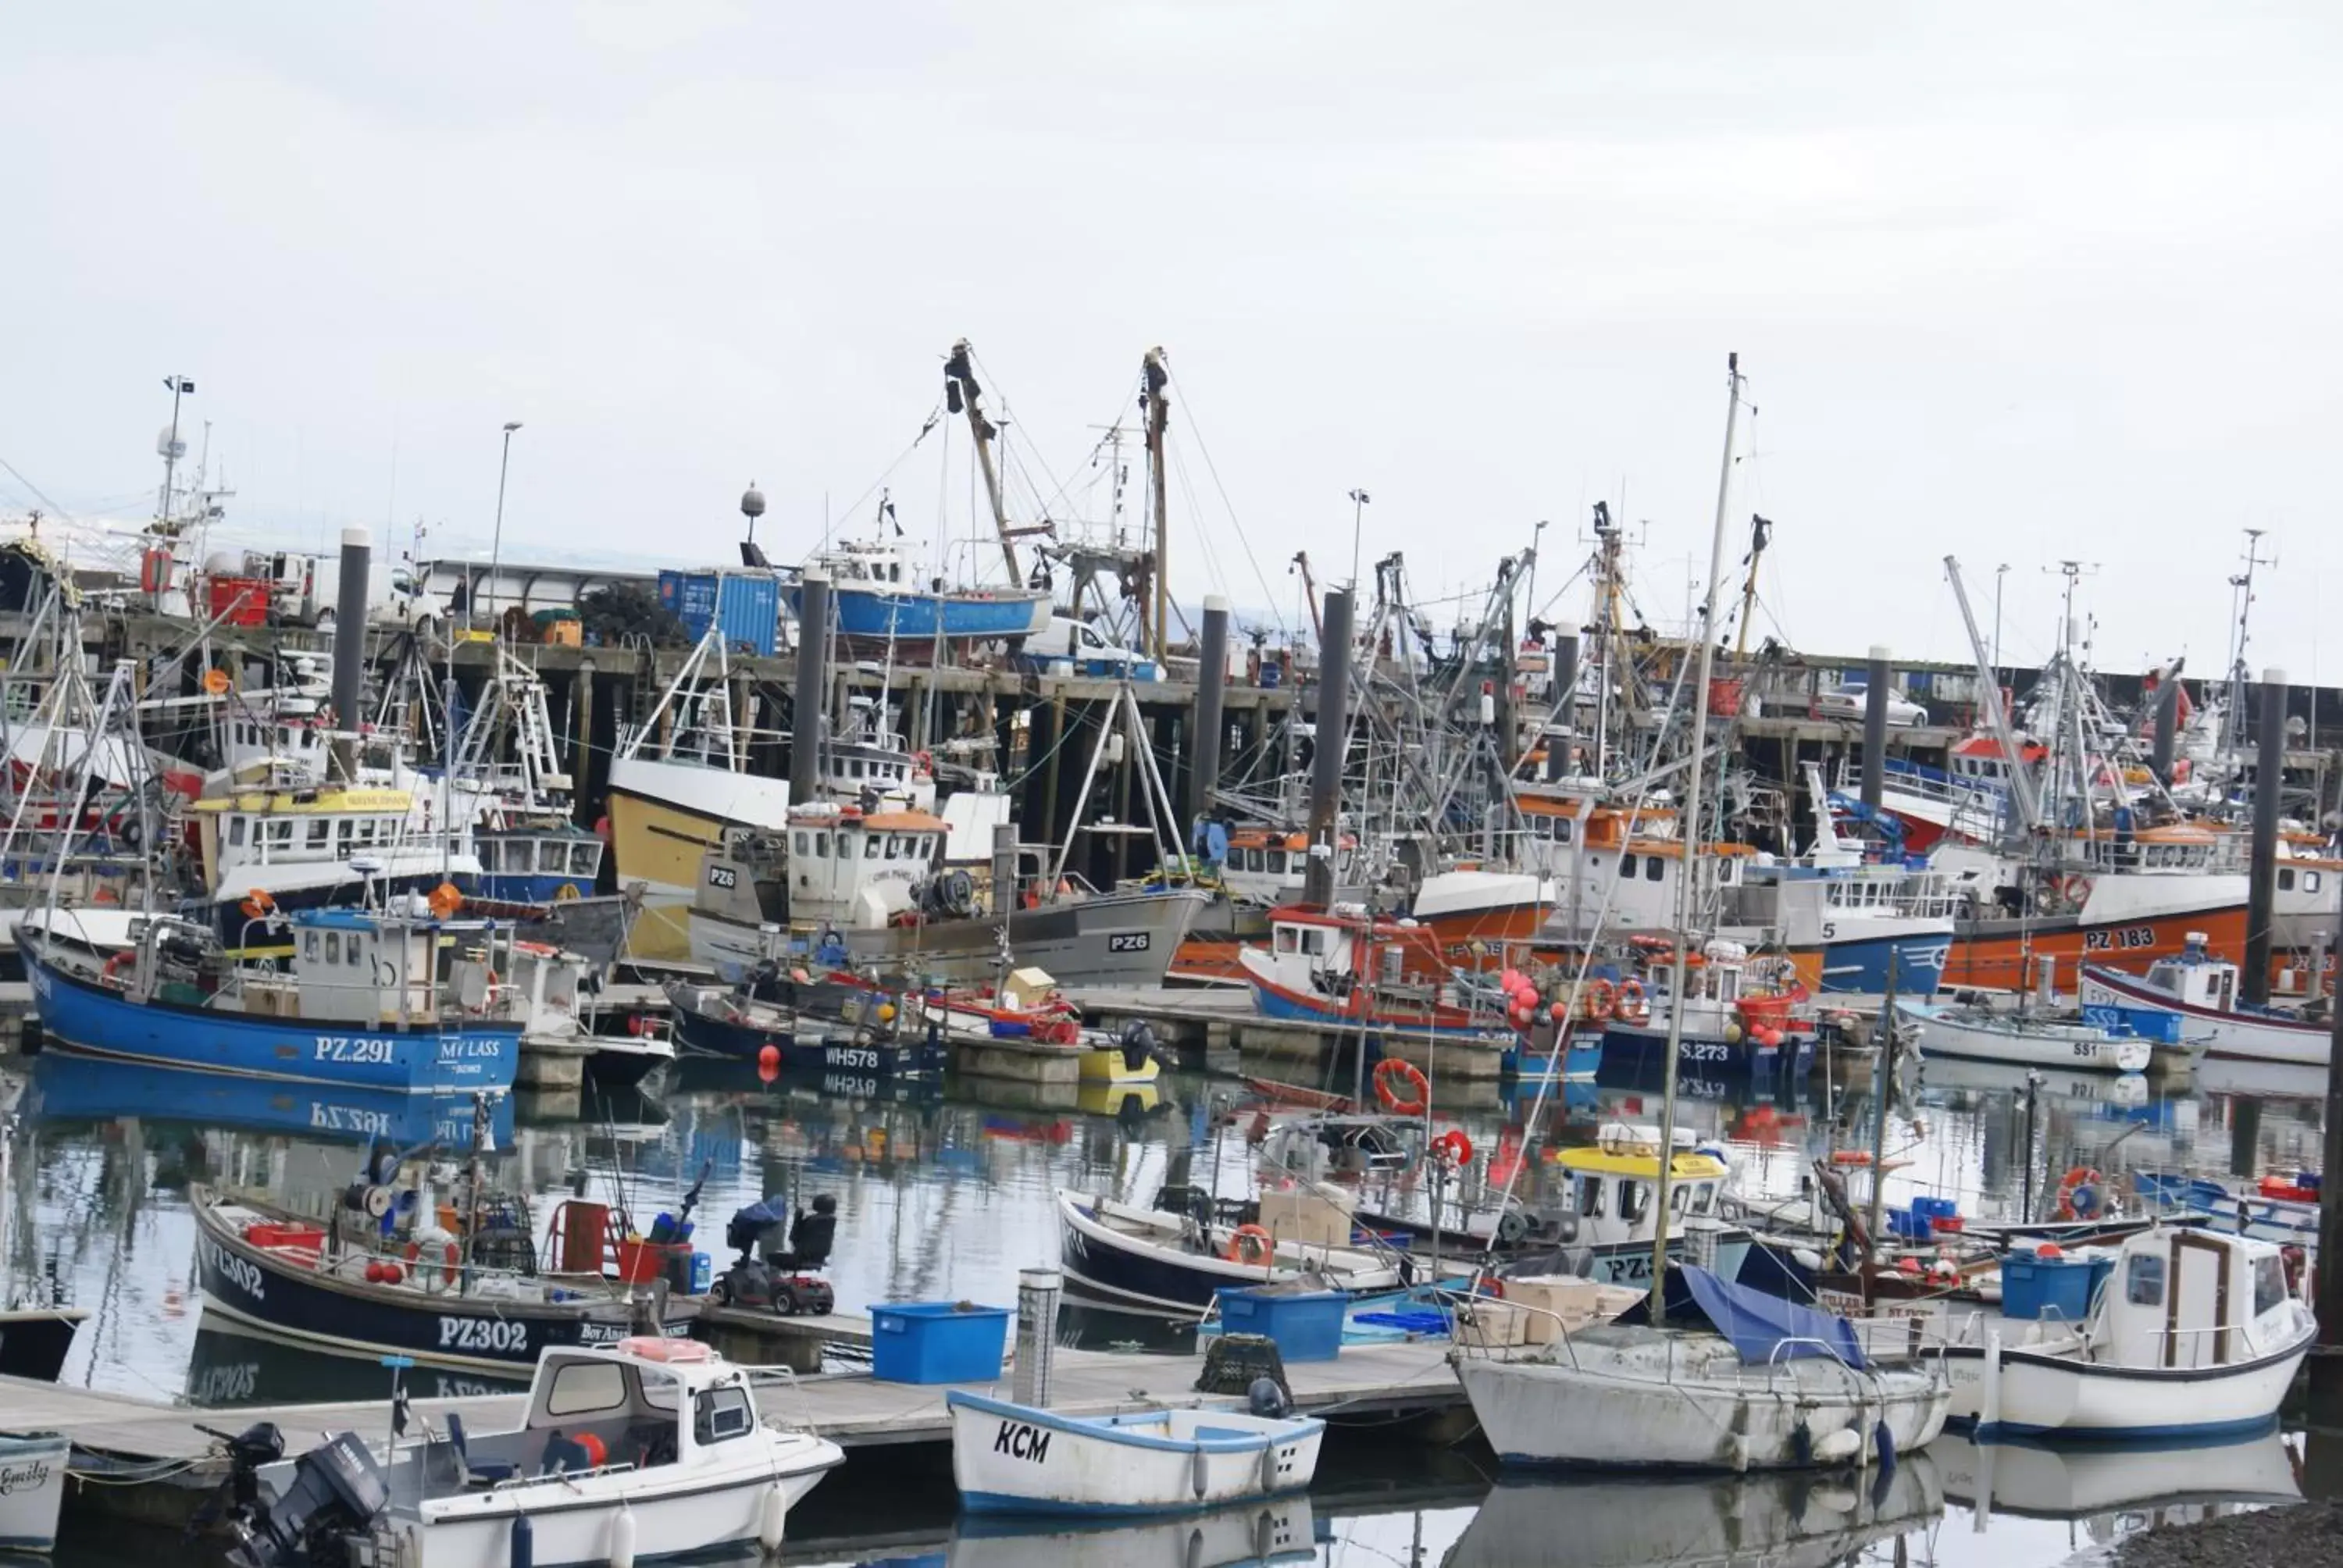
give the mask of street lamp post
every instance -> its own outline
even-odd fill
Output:
[[[507,421],[503,427],[503,445],[500,463],[498,493],[495,518],[490,568],[487,581],[491,589],[497,580],[500,566],[501,523],[505,499],[511,436],[523,426],[520,421]],[[468,597],[467,623],[468,628],[472,618],[472,609],[478,597],[477,593]],[[492,620],[491,630],[497,624]]]

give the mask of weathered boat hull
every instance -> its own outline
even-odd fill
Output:
[[[653,758],[620,756],[611,763],[608,801],[617,885],[623,894],[640,883],[642,908],[628,937],[628,951],[639,960],[677,960],[689,955],[689,916],[707,851],[719,846],[728,826],[774,831],[787,827],[788,780]]]
[[[1008,638],[1037,635],[1049,628],[1051,597],[1045,589],[934,594],[880,592],[832,583],[831,604],[839,635],[861,640],[910,642],[931,641],[940,636],[948,641]],[[793,616],[799,611],[799,589],[793,584],[782,590]]]
[[[692,998],[704,988],[671,987],[677,1043],[686,1050],[741,1060],[759,1061],[768,1047],[777,1051],[781,1066],[798,1070],[850,1073],[880,1078],[941,1070],[946,1055],[940,1045],[930,1046],[924,1039],[862,1040],[828,1028],[766,1027],[716,1016]]]
[[[2088,1024],[2026,1026],[2016,1020],[1972,1018],[1922,1004],[1899,1004],[1899,1011],[1917,1024],[1918,1043],[1924,1056],[1955,1056],[2060,1069],[2127,1073],[2147,1071],[2154,1057],[2152,1042],[2140,1038],[2112,1036]]]
[[[1630,1376],[1582,1349],[1580,1362],[1505,1362],[1461,1354],[1454,1357],[1457,1372],[1489,1442],[1505,1463],[1555,1466],[1642,1466],[1731,1471],[1796,1468],[1815,1463],[1815,1446],[1840,1431],[1853,1432],[1863,1454],[1876,1455],[1876,1426],[1884,1424],[1899,1455],[1923,1448],[1943,1428],[1947,1402],[1942,1381],[1921,1372],[1853,1372],[1833,1362],[1834,1372],[1790,1388],[1798,1362],[1778,1368],[1782,1386],[1769,1392],[1763,1371],[1754,1369],[1746,1384]]]

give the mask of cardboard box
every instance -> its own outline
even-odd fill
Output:
[[[1322,1183],[1262,1193],[1260,1202],[1260,1222],[1279,1241],[1316,1248],[1349,1248],[1352,1242],[1356,1198],[1338,1187]]]
[[[1528,1337],[1529,1325],[1536,1317],[1508,1301],[1482,1298],[1455,1308],[1453,1343],[1473,1349],[1510,1349],[1535,1342]]]
[[[1503,1280],[1507,1302],[1523,1309],[1525,1344],[1549,1343],[1562,1333],[1610,1320],[1643,1296],[1644,1292],[1627,1287],[1609,1285],[1574,1276],[1535,1276]]]

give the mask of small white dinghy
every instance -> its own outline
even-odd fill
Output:
[[[971,1512],[1075,1514],[1143,1514],[1204,1509],[1306,1489],[1314,1474],[1325,1423],[1312,1417],[1268,1417],[1212,1409],[1152,1409],[1088,1419],[954,1391],[946,1395],[953,1423],[953,1468],[964,1508]]]
[[[0,1549],[47,1553],[53,1549],[65,1491],[70,1441],[55,1432],[0,1432]]]
[[[1497,1359],[1458,1348],[1450,1356],[1487,1439],[1503,1462],[1515,1464],[1654,1467],[1745,1471],[1854,1463],[1866,1466],[1921,1449],[1942,1431],[1951,1393],[1944,1370],[1911,1361],[1887,1362],[1867,1349],[1848,1321],[1731,1283],[1693,1265],[1670,1265],[1664,1327],[1650,1325],[1646,1302],[1606,1324],[1564,1332],[1520,1359]]]
[[[844,1457],[834,1442],[763,1423],[747,1370],[727,1362],[705,1343],[643,1337],[603,1348],[549,1349],[540,1359],[520,1429],[468,1436],[453,1412],[443,1437],[399,1446],[384,1461],[347,1432],[297,1459],[257,1467],[264,1503],[231,1523],[247,1568],[306,1568],[317,1542],[342,1542],[352,1559],[417,1568],[552,1568],[666,1557],[750,1542],[778,1550],[789,1510]]]

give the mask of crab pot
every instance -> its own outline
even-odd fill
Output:
[[[1217,1293],[1224,1332],[1262,1335],[1276,1343],[1282,1360],[1289,1362],[1335,1360],[1339,1355],[1349,1298],[1346,1292],[1325,1291],[1293,1291],[1272,1287],[1222,1287]]]

